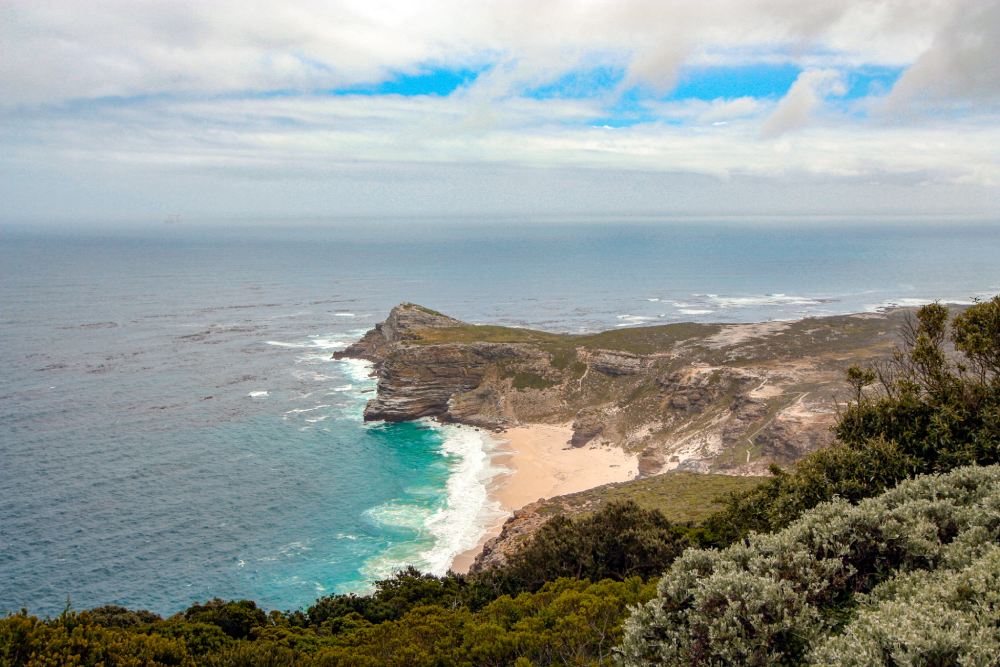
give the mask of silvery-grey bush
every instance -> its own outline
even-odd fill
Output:
[[[835,667],[866,667],[876,665],[893,665],[913,667],[930,667],[940,665],[959,665],[973,667],[988,667],[1000,663],[1000,547],[990,544],[987,553],[959,570],[943,568],[933,572],[917,571],[900,575],[877,587],[863,601],[853,620],[838,634],[818,643],[808,655],[810,665]]]
[[[722,550],[687,550],[664,575],[653,600],[634,610],[626,624],[621,656],[625,665],[762,665],[800,664],[809,656],[821,662],[832,653],[820,653],[830,634],[848,618],[846,633],[852,626],[851,618],[867,612],[855,610],[860,595],[876,590],[888,595],[893,578],[903,574],[965,567],[983,557],[986,550],[1000,539],[1000,466],[962,468],[943,475],[931,475],[904,482],[892,490],[854,506],[840,500],[818,506],[778,533],[752,536],[745,542]],[[850,640],[828,646],[831,652],[850,650]],[[834,664],[883,664],[863,661]]]

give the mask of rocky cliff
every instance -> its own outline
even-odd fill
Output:
[[[618,446],[640,454],[640,473],[650,475],[674,469],[744,475],[761,474],[773,461],[784,465],[829,441],[838,398],[844,395],[843,371],[847,366],[882,356],[891,350],[902,311],[760,324],[681,324],[623,329],[588,335],[559,334],[516,328],[471,325],[412,303],[394,307],[386,320],[337,356],[363,358],[374,362],[378,381],[377,395],[366,406],[365,419],[399,421],[427,417],[499,430],[522,423],[573,423],[572,447],[597,442]]]

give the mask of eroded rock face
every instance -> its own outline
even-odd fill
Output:
[[[572,425],[573,433],[570,441],[570,445],[575,448],[582,447],[603,434],[605,427],[605,422],[600,415],[591,413],[590,414],[582,413],[577,416]]]
[[[615,377],[641,374],[652,366],[653,360],[649,357],[622,351],[600,349],[596,350],[584,350],[579,351],[581,358],[594,370],[609,376]]]
[[[752,386],[760,382],[760,378],[741,369],[691,367],[674,371],[657,378],[656,382],[663,392],[670,397],[670,408],[689,414],[701,412],[714,403],[727,395],[745,396]]]
[[[453,394],[448,402],[447,410],[444,417],[453,422],[497,430],[516,425],[516,421],[509,416],[504,393],[492,386],[479,386],[471,390]]]
[[[397,345],[383,359],[378,370],[377,396],[367,404],[364,415],[366,420],[404,421],[431,416],[464,423],[464,416],[480,415],[479,425],[498,426],[500,421],[497,408],[500,401],[498,392],[482,385],[490,368],[496,364],[520,358],[524,353],[517,345],[483,343],[479,344]],[[496,420],[486,419],[486,415],[496,415]]]
[[[479,572],[503,565],[509,556],[516,552],[550,517],[541,515],[538,511],[544,501],[540,500],[516,511],[505,522],[499,535],[485,543],[483,549],[476,557],[470,569],[471,573]]]

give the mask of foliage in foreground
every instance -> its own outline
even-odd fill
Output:
[[[815,645],[814,659],[823,665],[827,655],[848,663],[857,658],[853,636],[869,649],[879,645],[898,646],[922,627],[934,627],[925,617],[941,606],[940,622],[987,620],[987,625],[975,625],[975,634],[994,633],[1000,617],[994,594],[975,609],[958,593],[935,602],[934,591],[920,583],[936,576],[938,586],[948,591],[962,585],[951,572],[970,574],[969,567],[988,577],[995,560],[980,561],[1000,544],[1000,466],[962,468],[942,476],[922,476],[854,507],[842,499],[818,506],[779,533],[755,536],[721,551],[693,549],[681,556],[659,582],[657,598],[637,609],[627,623],[623,649],[626,665],[764,665],[800,664]],[[995,657],[996,637],[963,647],[978,665]],[[919,598],[924,605],[895,620],[895,632],[884,631],[894,607],[904,604],[896,598]],[[882,583],[872,596],[874,608],[858,613],[858,594],[870,592]],[[850,623],[844,636],[819,645],[846,622]],[[867,665],[901,664],[870,655]],[[945,638],[935,650],[958,650]],[[914,664],[958,664],[921,660]],[[880,615],[882,624],[870,626]]]
[[[955,567],[942,567],[933,572],[920,570],[898,576],[875,588],[870,595],[860,597],[861,607],[841,633],[818,643],[808,657],[811,664],[833,667],[865,667],[874,665],[994,665],[1000,655],[1000,546],[994,544],[986,548],[984,554],[961,567],[962,559],[956,559]]]
[[[260,620],[245,640],[223,630],[232,627],[226,612],[198,621],[186,617],[201,615],[201,610],[165,619],[122,624],[98,612],[68,612],[47,622],[22,613],[0,620],[0,665],[46,666],[51,665],[206,665],[218,667],[353,666],[416,667],[438,665],[476,666],[505,665],[608,665],[614,646],[621,641],[621,627],[629,606],[647,601],[656,587],[635,577],[621,582],[604,581],[600,583],[563,579],[548,583],[537,593],[499,597],[474,613],[464,606],[416,605],[395,619],[372,624],[357,614],[350,615],[335,628],[324,622],[314,625],[296,626],[279,613]],[[253,603],[221,603],[214,607],[236,604],[243,608]],[[124,615],[135,613],[117,608]]]

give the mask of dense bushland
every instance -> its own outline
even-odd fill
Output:
[[[642,509],[633,502],[611,502],[592,515],[575,518],[558,515],[542,526],[528,544],[509,559],[505,566],[475,577],[475,582],[493,592],[511,594],[536,590],[547,582],[563,576],[598,581],[604,579],[620,580],[634,576],[646,578],[658,575],[691,544],[691,528],[669,522],[660,511]]]
[[[613,648],[622,640],[622,624],[630,606],[650,600],[656,585],[634,577],[621,582],[560,579],[547,583],[537,593],[498,597],[475,612],[462,605],[412,604],[403,613],[390,612],[391,619],[372,623],[356,612],[330,618],[321,609],[311,608],[316,620],[305,620],[298,614],[276,614],[256,618],[257,625],[243,638],[240,623],[253,603],[212,603],[213,613],[204,618],[201,604],[168,619],[117,608],[113,613],[69,611],[46,622],[25,614],[16,614],[0,621],[0,665],[209,665],[222,667],[347,666],[412,667],[446,665],[468,666],[554,664],[584,665],[609,663]],[[411,579],[400,587],[416,583]]]
[[[861,607],[842,631],[817,643],[808,656],[809,664],[839,667],[888,664],[906,665],[994,665],[1000,657],[1000,546],[991,543],[980,557],[952,554],[951,562],[933,572],[919,570],[895,577],[877,587],[868,595],[860,596]]]
[[[755,535],[724,550],[688,549],[660,580],[657,597],[636,611],[627,623],[623,648],[626,665],[765,665],[801,664],[812,647],[850,620],[848,635],[816,649],[815,656],[851,653],[850,636],[866,636],[869,645],[892,642],[866,626],[866,620],[890,610],[884,604],[858,618],[858,593],[867,593],[884,582],[872,599],[914,595],[915,574],[967,568],[1000,545],[1000,466],[961,468],[941,476],[927,475],[903,482],[894,489],[855,505],[839,499],[816,507],[778,533]],[[996,643],[980,643],[974,652],[979,661],[997,654],[983,653]],[[973,610],[966,614],[971,620],[976,612],[995,618],[999,610]],[[899,627],[896,640],[913,629]],[[945,587],[956,585],[945,576]],[[919,589],[916,595],[928,600]]]
[[[904,332],[895,357],[870,369],[852,368],[847,375],[855,395],[838,420],[836,445],[811,455],[752,490],[727,497],[723,509],[698,525],[679,525],[629,502],[609,504],[591,516],[552,519],[505,567],[479,575],[432,577],[410,569],[377,584],[373,594],[326,596],[304,611],[265,613],[252,602],[211,600],[169,618],[111,606],[41,620],[22,612],[0,620],[0,665],[493,665],[610,664],[616,644],[634,665],[652,659],[683,664],[993,664],[982,656],[996,655],[999,504],[996,469],[968,467],[1000,463],[1000,297],[972,306],[949,322],[948,310],[936,304],[922,308]],[[875,499],[904,479],[963,468],[907,482]],[[623,644],[623,620],[635,609]]]

